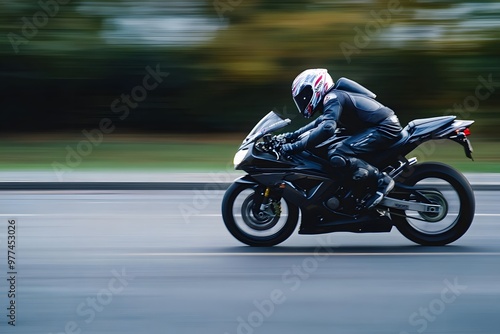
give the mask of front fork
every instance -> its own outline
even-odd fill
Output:
[[[256,190],[255,194],[254,203],[252,210],[254,215],[257,217],[261,216],[263,212],[268,215],[273,216],[280,213],[277,209],[276,205],[272,206],[275,202],[279,207],[280,200],[283,192],[281,188],[275,188],[259,186]]]
[[[266,187],[262,198],[262,202],[260,206],[260,211],[264,211],[268,208],[270,200],[270,195],[271,191],[270,187]]]

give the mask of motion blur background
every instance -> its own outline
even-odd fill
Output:
[[[476,164],[466,161],[461,148],[452,143],[452,154],[446,145],[427,154],[431,161],[435,152],[464,171],[500,171],[495,143],[500,140],[498,108],[500,97],[500,3],[493,1],[369,1],[365,0],[349,1],[306,0],[272,1],[233,0],[131,1],[4,0],[0,4],[0,114],[0,159],[2,168],[50,168],[53,161],[64,161],[71,147],[86,139],[82,132],[98,129],[101,119],[111,118],[114,127],[80,164],[78,168],[219,168],[226,166],[242,138],[260,118],[272,109],[294,119],[296,127],[303,124],[291,100],[290,85],[295,76],[306,68],[327,67],[334,79],[343,76],[356,80],[376,93],[378,100],[394,109],[403,124],[417,118],[454,114],[463,119],[474,119],[472,142],[476,149]],[[147,66],[169,74],[124,116],[112,107],[113,103],[142,85]]]

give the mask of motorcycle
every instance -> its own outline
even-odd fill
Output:
[[[413,120],[404,128],[396,142],[382,152],[374,152],[361,158],[385,172],[395,180],[395,187],[378,205],[369,210],[362,205],[376,191],[376,184],[360,184],[342,175],[332,167],[327,159],[327,152],[347,137],[342,129],[338,129],[335,136],[312,149],[285,157],[280,151],[284,141],[279,135],[270,134],[292,123],[289,119],[284,119],[272,111],[263,117],[244,140],[234,157],[235,169],[246,171],[246,175],[234,181],[225,193],[222,203],[222,217],[228,230],[238,241],[251,246],[274,246],[286,240],[295,231],[301,212],[300,234],[316,234],[336,232],[372,233],[379,232],[391,232],[393,225],[408,239],[420,245],[437,246],[449,244],[460,238],[470,228],[475,212],[475,198],[468,180],[458,171],[447,165],[436,162],[417,163],[417,159],[404,157],[419,146],[430,140],[449,139],[462,145],[466,156],[471,159],[473,150],[469,140],[471,120],[457,120],[455,115]]]

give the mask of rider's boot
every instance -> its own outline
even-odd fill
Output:
[[[352,179],[357,182],[370,183],[376,184],[377,188],[376,192],[371,197],[367,199],[364,205],[368,210],[379,204],[382,200],[394,187],[395,183],[393,179],[384,172],[380,172],[377,168],[360,159],[350,157],[349,162],[350,168],[352,172]]]
[[[377,178],[378,176],[377,185],[377,189],[376,193],[369,198],[365,203],[365,208],[370,209],[379,204],[382,200],[394,187],[395,183],[393,179],[384,172],[382,173],[379,172]]]

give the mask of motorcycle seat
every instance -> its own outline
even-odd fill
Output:
[[[442,116],[440,117],[435,117],[422,119],[418,119],[413,121],[408,124],[408,131],[412,137],[424,137],[429,135],[436,131],[441,129],[453,123],[457,116]]]
[[[437,126],[438,128],[451,124],[456,118],[456,116],[441,116],[439,117],[434,117],[414,120],[408,123],[407,127],[409,132],[413,133],[415,129],[423,126],[428,127],[431,129],[435,129]]]

